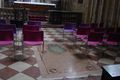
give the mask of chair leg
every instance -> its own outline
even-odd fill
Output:
[[[64,27],[63,29],[63,42],[64,40]]]
[[[16,50],[15,41],[13,44],[14,56],[16,52]]]
[[[14,41],[12,45],[13,49],[13,55],[8,56],[9,58],[14,59],[14,58],[16,51],[15,43]]]
[[[24,55],[24,44],[22,44],[22,55]]]
[[[14,54],[13,57],[15,55],[16,51],[15,40],[13,42],[13,46]]]
[[[42,53],[44,53],[44,43],[43,41],[42,49]]]
[[[75,35],[75,45],[77,48],[77,35]]]
[[[24,41],[22,40],[21,44],[22,42],[22,47],[21,50],[22,48],[21,52],[22,50],[22,55],[24,55]]]

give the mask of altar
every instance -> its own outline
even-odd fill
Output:
[[[56,4],[49,3],[35,2],[26,2],[18,1],[14,1],[14,7],[17,8],[27,8],[31,10],[32,11],[42,11],[51,9],[56,7]]]
[[[49,14],[48,10],[54,9],[56,6],[56,4],[49,3],[35,2],[26,2],[18,1],[14,1],[14,6],[12,7],[17,8],[23,8],[27,9],[28,15],[29,16],[49,16]]]

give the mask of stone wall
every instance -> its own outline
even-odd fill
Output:
[[[78,0],[75,0],[71,3],[73,4],[72,7],[72,11],[76,11],[84,13],[83,14],[83,22],[86,23],[104,23],[104,26],[113,27],[119,27],[120,25],[120,0],[83,0],[83,3],[81,4],[78,3]]]

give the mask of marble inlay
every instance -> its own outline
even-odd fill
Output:
[[[51,52],[61,54],[65,52],[65,49],[59,45],[55,44],[49,44],[48,46],[48,50]]]

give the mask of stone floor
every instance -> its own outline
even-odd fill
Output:
[[[14,55],[14,54],[12,46],[2,47],[0,47],[0,80],[100,80],[101,72],[101,66],[111,64],[118,63],[116,64],[120,63],[119,50],[119,46],[115,47],[101,46],[96,47],[86,46],[84,42],[80,40],[79,40],[76,42],[74,35],[68,34],[70,33],[65,33],[64,38],[63,37],[62,30],[64,29],[60,29],[46,28],[47,29],[43,29],[45,33],[44,35],[45,43],[45,52],[43,53],[42,54],[39,46],[31,47],[25,47],[24,52],[26,53],[23,53],[29,55],[29,58],[23,61],[17,61],[12,59],[8,56]],[[22,48],[18,48],[17,54],[22,52],[18,50]]]
[[[39,78],[40,74],[40,72],[35,56],[33,51],[32,48],[27,48],[26,47],[25,52],[28,56],[29,54],[29,58],[23,61],[17,61],[10,57],[10,56],[14,55],[13,50],[14,49],[10,46],[11,47],[1,47],[0,50],[0,80],[37,80],[35,79]]]

